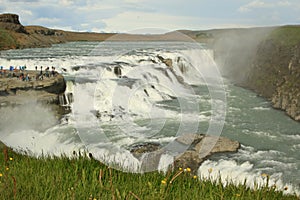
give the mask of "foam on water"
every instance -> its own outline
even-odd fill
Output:
[[[235,161],[231,160],[226,160],[212,161],[208,160],[203,163],[199,169],[198,172],[199,177],[210,180],[217,181],[221,180],[221,183],[225,186],[231,183],[238,185],[245,183],[249,188],[253,189],[263,187],[263,186],[274,187],[276,188],[276,190],[282,191],[287,194],[295,194],[300,195],[300,191],[291,184],[287,184],[282,181],[283,173],[275,173],[271,175],[263,173],[262,171],[258,171],[254,169],[253,164],[247,161],[245,162],[239,163]]]
[[[78,152],[85,152],[85,146],[80,140],[75,129],[70,129],[66,130],[63,128],[61,129],[57,127],[54,129],[50,129],[45,132],[41,132],[32,130],[27,130],[10,133],[7,137],[1,138],[4,143],[21,152],[24,152],[34,156],[38,157],[42,155],[59,156],[64,155],[72,157],[73,151]]]
[[[212,157],[212,159],[205,161],[201,166],[198,171],[199,176],[206,179],[210,179],[218,181],[220,177],[223,185],[230,183],[237,184],[242,184],[246,183],[248,187],[252,188],[265,186],[269,176],[268,187],[276,187],[277,190],[280,190],[287,194],[300,194],[300,189],[297,184],[294,184],[297,179],[295,176],[293,181],[291,176],[298,168],[295,158],[291,157],[280,151],[272,150],[262,150],[258,151],[251,147],[242,145],[242,147],[237,153],[232,155],[229,157],[220,155]]]

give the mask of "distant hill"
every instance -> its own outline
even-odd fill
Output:
[[[74,32],[59,30],[51,29],[40,26],[24,26],[20,23],[18,15],[12,14],[0,14],[0,50],[12,49],[25,48],[42,47],[46,47],[51,46],[51,44],[68,42],[71,41],[103,41],[115,34],[109,33],[94,33]]]
[[[199,33],[195,34],[192,32],[187,34],[183,31],[176,31],[164,34],[156,34],[152,35],[146,34],[124,34],[104,33],[82,32],[75,32],[52,29],[40,26],[24,26],[20,23],[18,15],[14,14],[0,14],[0,50],[15,49],[29,48],[42,47],[48,47],[52,45],[52,44],[69,42],[72,41],[103,41],[109,39],[109,40],[136,41],[154,41],[187,40],[196,39],[202,42],[209,42],[212,38],[210,34],[203,33]]]

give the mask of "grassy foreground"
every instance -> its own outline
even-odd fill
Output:
[[[268,200],[279,199],[299,199],[299,197],[293,196],[286,196],[281,192],[277,192],[272,188],[266,187],[261,189],[251,190],[244,185],[236,186],[230,184],[226,187],[206,180],[200,180],[195,176],[190,173],[188,168],[184,170],[180,169],[164,174],[156,172],[141,174],[126,173],[109,168],[95,160],[82,156],[75,158],[69,158],[65,157],[59,158],[55,158],[43,157],[38,159],[24,155],[18,154],[3,146],[0,153],[0,199],[21,199],[28,200],[35,199],[39,200],[44,199],[49,199],[53,200],[60,199],[77,199],[81,200],[108,199],[201,199],[250,199],[255,199],[259,200],[264,199]]]

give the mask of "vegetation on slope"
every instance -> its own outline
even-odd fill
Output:
[[[8,49],[15,48],[17,45],[15,40],[11,34],[10,33],[10,32],[4,29],[0,28],[0,49]]]
[[[278,45],[285,46],[292,46],[296,45],[300,43],[300,26],[283,26],[272,31],[268,38],[274,40]]]

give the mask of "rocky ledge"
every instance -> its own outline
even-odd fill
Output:
[[[0,17],[0,27],[1,27],[8,30],[14,31],[19,33],[23,33],[27,34],[27,33],[24,26],[20,23],[19,18],[19,16],[15,14],[1,14]]]
[[[227,138],[201,134],[186,134],[179,137],[173,142],[177,151],[181,147],[185,148],[188,147],[188,149],[184,151],[185,152],[174,157],[173,167],[178,168],[191,168],[192,173],[196,173],[201,164],[212,155],[217,153],[221,153],[236,152],[240,147],[240,143],[236,141],[231,140]],[[145,143],[143,144],[137,144],[132,146],[130,151],[134,156],[142,161],[142,169],[146,171],[154,169],[157,169],[160,159],[162,155],[168,153],[167,150],[157,143]]]
[[[53,76],[45,77],[42,79],[37,78],[40,73],[39,71],[27,71],[29,70],[21,71],[9,71],[5,73],[1,72],[0,77],[0,107],[11,106],[25,105],[26,103],[35,102],[44,104],[59,105],[59,95],[63,94],[66,88],[66,84],[63,76],[57,73]],[[28,76],[27,81],[26,78],[27,74]],[[24,77],[21,77],[23,73]]]

